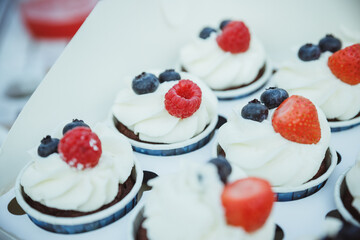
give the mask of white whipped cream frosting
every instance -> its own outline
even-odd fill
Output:
[[[101,142],[102,148],[102,154],[96,167],[81,170],[71,167],[64,161],[60,158],[59,154],[54,153],[44,158],[39,156],[36,148],[29,152],[31,156],[33,163],[25,170],[21,179],[21,184],[24,188],[25,193],[33,200],[37,201],[46,206],[63,210],[74,210],[84,212],[89,212],[97,209],[114,200],[118,192],[118,184],[126,181],[129,176],[134,165],[134,158],[131,146],[127,139],[115,133],[104,124],[97,124],[92,130],[97,134]],[[52,136],[60,139],[62,134]]]
[[[346,183],[348,187],[350,193],[353,197],[354,199],[352,203],[352,205],[359,213],[360,211],[360,164],[360,153],[355,164],[349,171],[346,175],[345,180],[346,178]]]
[[[180,61],[182,65],[187,71],[200,77],[211,88],[215,90],[222,90],[233,87],[237,87],[242,85],[251,83],[255,79],[258,74],[260,69],[264,66],[266,60],[266,56],[264,48],[262,44],[254,34],[251,34],[250,44],[248,50],[245,52],[234,54],[222,50],[218,45],[216,40],[217,34],[213,33],[206,39],[196,38],[189,44],[183,47],[180,52]]]
[[[161,83],[155,92],[139,95],[134,92],[130,86],[121,90],[118,94],[112,108],[112,112],[115,118],[136,134],[139,134],[140,140],[158,143],[175,143],[187,140],[201,133],[205,128],[217,115],[218,100],[212,91],[200,80],[192,75],[180,71],[181,79],[189,79],[198,85],[202,92],[202,100],[199,109],[190,117],[182,119],[170,115],[165,108],[165,95],[178,81],[172,81]],[[155,71],[149,71],[157,76],[161,72]]]
[[[310,180],[317,172],[324,158],[325,154],[330,142],[330,128],[325,116],[321,110],[317,108],[321,131],[321,138],[319,142],[315,144],[302,144],[290,141],[284,138],[278,133],[274,129],[272,125],[272,116],[275,110],[270,110],[267,119],[261,122],[245,119],[241,116],[241,112],[242,106],[237,106],[234,109],[228,121],[219,129],[218,136],[218,142],[225,152],[227,160],[229,161],[234,169],[241,168],[248,176],[256,176],[268,180],[272,186],[279,187],[289,187],[298,186]]]
[[[303,61],[293,54],[295,56],[289,61],[283,64],[273,76],[273,80],[278,87],[286,89],[290,95],[300,95],[309,99],[322,109],[328,119],[348,120],[356,116],[360,111],[360,84],[354,85],[350,85],[343,82],[334,75],[332,73],[328,65],[328,58],[333,54],[330,52],[323,52],[318,60],[308,61]]]
[[[149,182],[153,187],[147,199],[144,212],[145,220],[143,225],[147,230],[147,235],[150,240],[166,240],[170,239],[177,240],[218,240],[222,239],[231,240],[240,240],[244,239],[249,240],[271,240],[274,238],[275,224],[270,216],[265,224],[258,230],[250,234],[246,232],[240,227],[235,227],[227,225],[221,201],[221,194],[224,186],[220,180],[215,166],[211,164],[201,165],[190,164],[182,167],[178,173],[170,175],[162,176]]]

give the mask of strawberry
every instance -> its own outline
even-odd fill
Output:
[[[247,27],[244,22],[240,21],[230,21],[224,28],[221,34],[216,39],[219,47],[224,51],[226,52],[237,53],[245,52],[249,48],[250,42],[250,33]]]
[[[328,65],[333,74],[342,81],[350,85],[355,85],[360,83],[360,44],[355,44],[345,48],[336,52],[328,58]]]
[[[63,137],[60,141],[58,146],[58,150],[61,158],[68,164],[72,167],[82,170],[88,168],[94,167],[98,164],[102,151],[101,142],[97,135],[93,132],[92,132],[90,128],[81,126],[82,127],[77,127],[67,131]]]
[[[297,95],[293,95],[285,100],[280,105],[275,111],[272,120],[272,124],[275,131],[276,132],[280,133],[281,136],[288,140],[299,143],[306,144],[315,144],[320,141],[321,136],[321,132],[320,125],[318,118],[317,110],[313,103],[306,98]]]
[[[274,194],[268,181],[254,177],[250,177],[238,180],[226,185],[224,188],[221,196],[222,204],[225,210],[225,214],[227,222],[229,225],[242,227],[246,232],[253,232],[262,227],[265,223],[271,212],[274,201]]]
[[[178,84],[174,85],[165,95],[165,107],[169,114],[175,117],[183,119],[189,117],[195,113],[199,108],[201,103],[202,95],[201,89],[195,83],[190,80],[180,80]]]

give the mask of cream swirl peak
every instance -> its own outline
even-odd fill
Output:
[[[352,205],[360,214],[360,188],[359,184],[360,178],[360,153],[355,164],[349,171],[346,175],[345,180],[346,178],[346,183],[350,193],[353,197],[354,199],[352,203]]]
[[[33,162],[24,172],[21,181],[25,193],[33,200],[39,202],[45,206],[62,210],[72,210],[84,212],[89,212],[98,209],[109,202],[113,201],[118,192],[119,184],[124,183],[130,175],[134,164],[133,154],[131,146],[125,138],[116,134],[104,124],[97,124],[93,129],[101,141],[102,153],[96,166],[83,169],[73,167],[62,159],[58,153],[53,153],[45,157],[40,157],[34,149],[29,152]],[[62,136],[54,134],[54,136]]]
[[[264,47],[257,37],[253,33],[251,36],[243,36],[246,34],[240,34],[240,36],[236,36],[236,39],[248,38],[247,48],[242,51],[234,53],[231,48],[228,50],[224,50],[224,46],[241,46],[241,40],[239,44],[231,44],[226,41],[218,39],[224,39],[225,32],[229,32],[229,36],[228,39],[234,39],[236,34],[229,31],[226,25],[222,32],[219,35],[214,29],[205,39],[200,37],[193,40],[193,42],[183,47],[180,52],[180,61],[182,65],[187,71],[200,77],[208,86],[214,90],[225,90],[231,88],[241,87],[243,85],[247,85],[253,82],[257,77],[261,69],[265,67],[266,57]],[[238,23],[240,22],[234,21],[232,23]]]
[[[218,176],[217,170],[213,164],[199,165],[192,164],[188,165],[183,165],[178,173],[160,177],[150,182],[153,188],[145,204],[144,217],[146,218],[143,224],[147,231],[147,236],[149,240],[181,239],[198,240],[223,239],[234,240],[244,239],[251,240],[259,239],[264,240],[272,240],[274,236],[275,224],[270,216],[260,228],[255,231],[250,233],[245,231],[242,227],[237,227],[229,225],[225,216],[225,212],[221,198],[224,187]]]
[[[194,76],[184,72],[180,72],[181,79],[189,79],[192,81],[180,80],[165,81],[161,83],[151,92],[143,94],[138,94],[130,87],[122,89],[118,94],[112,107],[112,113],[115,118],[128,129],[138,136],[140,140],[155,143],[175,143],[187,140],[201,133],[213,119],[217,117],[217,109],[218,101],[216,97],[207,86]],[[180,85],[186,89],[190,89],[193,102],[187,107],[181,110],[181,106],[187,106],[184,104],[176,105],[178,100],[175,91],[181,92],[181,90],[175,88]],[[158,75],[161,71],[151,71]],[[183,98],[190,98],[187,95]],[[175,100],[169,102],[168,99]],[[195,104],[197,108],[193,108]]]
[[[285,106],[284,102],[295,97],[292,96],[286,100],[277,108],[269,111],[269,115],[265,119],[261,121],[246,119],[241,116],[242,106],[236,106],[227,123],[222,126],[219,130],[218,139],[219,144],[224,151],[228,160],[234,169],[241,168],[247,175],[264,178],[270,182],[272,186],[297,186],[302,184],[311,179],[317,172],[324,158],[330,142],[330,128],[325,116],[319,108],[316,108],[319,125],[321,134],[315,133],[316,138],[308,138],[315,143],[310,143],[297,138],[292,139],[284,134],[288,131],[283,128],[274,131],[274,124],[278,124],[278,121],[274,121],[274,114],[278,108]],[[301,135],[308,136],[304,131]],[[306,125],[300,125],[300,133],[302,126]]]

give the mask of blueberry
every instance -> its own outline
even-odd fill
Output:
[[[202,29],[199,35],[199,37],[203,39],[207,39],[211,34],[212,32],[216,32],[216,30],[210,27],[206,27]]]
[[[342,44],[340,40],[336,38],[332,35],[331,34],[327,34],[326,36],[319,41],[319,46],[321,50],[321,52],[329,51],[334,53],[335,52],[341,49]]]
[[[85,127],[90,128],[83,120],[73,119],[72,122],[69,123],[64,126],[63,131],[63,135],[68,131],[76,127]]]
[[[169,69],[163,72],[159,75],[159,79],[160,83],[162,83],[166,81],[169,81],[180,80],[181,78],[180,74],[173,69]]]
[[[210,160],[209,163],[214,164],[217,168],[218,173],[221,180],[225,185],[227,183],[227,179],[230,174],[231,174],[232,170],[232,168],[230,164],[226,159],[222,157],[218,157]]]
[[[256,121],[261,122],[267,118],[268,114],[268,108],[264,105],[260,103],[261,102],[256,99],[255,99],[251,101],[246,105],[242,108],[241,115],[244,119],[247,119]]]
[[[231,20],[223,20],[220,24],[219,28],[222,30],[224,29],[227,24],[231,22]]]
[[[37,151],[39,156],[44,157],[46,157],[52,154],[53,153],[58,152],[58,149],[59,139],[55,138],[51,138],[51,137],[52,136],[48,135],[42,139]]]
[[[260,97],[261,102],[269,109],[272,109],[278,107],[283,101],[289,97],[288,92],[283,89],[274,87],[270,87],[263,92]]]
[[[140,95],[142,94],[151,93],[156,91],[160,83],[159,80],[154,74],[143,72],[143,73],[135,77],[132,82],[132,88],[136,94]]]
[[[320,57],[321,51],[319,47],[319,46],[308,43],[307,43],[300,48],[298,52],[298,56],[301,60],[305,61],[309,61],[318,59]]]

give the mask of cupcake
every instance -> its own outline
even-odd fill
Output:
[[[254,99],[244,106],[235,107],[228,121],[218,130],[218,143],[215,153],[226,157],[234,169],[240,168],[249,176],[253,176],[263,178],[269,181],[278,195],[278,201],[284,201],[297,199],[311,194],[320,189],[336,165],[336,154],[329,149],[330,137],[330,128],[323,112],[308,99],[297,95],[289,96],[285,90],[277,88],[268,88],[261,96],[261,101]]]
[[[164,156],[181,154],[193,151],[203,146],[210,140],[213,135],[217,120],[217,108],[218,102],[216,97],[208,87],[197,78],[187,73],[183,72],[179,73],[171,69],[161,72],[144,72],[133,79],[130,86],[121,90],[118,94],[113,104],[111,117],[114,125],[120,133],[128,137],[135,151],[147,154]]]
[[[348,221],[355,225],[360,227],[360,188],[359,184],[360,178],[360,154],[354,166],[352,167],[345,173],[340,176],[335,187],[335,201],[338,209],[343,218]]]
[[[227,182],[227,177],[231,170],[230,166],[223,157],[209,161],[214,164],[197,165],[193,164],[183,166],[179,172],[171,175],[162,176],[151,181],[152,189],[149,193],[143,208],[132,224],[131,234],[129,239],[144,240],[183,239],[196,240],[219,239],[249,239],[274,240],[275,225],[270,215],[274,200],[274,195],[268,182],[258,178],[245,178],[231,182]]]
[[[340,40],[331,35],[328,35],[319,41],[319,45],[306,44],[299,49],[298,56],[293,55],[292,59],[281,66],[278,71],[274,74],[272,79],[277,86],[286,90],[291,94],[297,95],[301,95],[308,98],[320,107],[325,114],[333,131],[343,130],[356,125],[360,123],[360,44],[355,44],[342,49]]]
[[[130,145],[125,138],[118,135],[104,124],[98,124],[92,129],[82,121],[74,120],[63,128],[63,135],[58,131],[43,138],[39,146],[30,151],[31,162],[24,167],[17,179],[15,188],[17,201],[34,223],[46,230],[59,233],[78,233],[93,230],[111,223],[123,216],[134,207],[137,201],[137,194],[140,188],[142,180],[142,172],[135,160]]]
[[[198,76],[213,90],[219,99],[230,99],[242,97],[249,95],[263,87],[271,74],[272,69],[266,58],[266,54],[263,46],[259,39],[250,31],[243,21],[234,21],[226,20],[220,23],[220,29],[205,27],[194,41],[183,47],[180,52],[180,61],[182,69]]]

